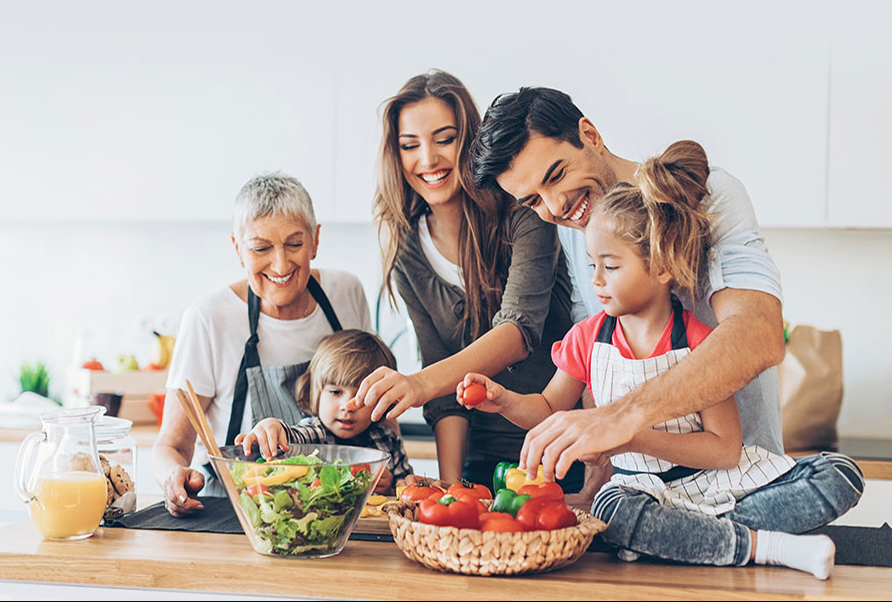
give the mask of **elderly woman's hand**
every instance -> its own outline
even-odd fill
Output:
[[[190,468],[180,466],[171,471],[164,483],[164,497],[165,507],[173,517],[183,517],[205,508],[194,496],[205,486],[205,476],[200,472]]]
[[[372,420],[377,421],[384,417],[388,419],[395,419],[411,407],[420,407],[432,398],[427,394],[418,375],[404,375],[390,368],[382,366],[371,373],[361,382],[354,397],[348,406],[355,410],[365,406],[375,406],[372,415]]]

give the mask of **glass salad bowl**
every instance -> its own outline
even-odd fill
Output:
[[[342,550],[368,498],[373,491],[390,457],[388,453],[375,449],[336,445],[311,444],[303,445],[290,444],[288,452],[282,452],[273,460],[265,463],[258,451],[247,457],[241,446],[226,446],[221,449],[221,457],[211,455],[211,460],[223,484],[244,531],[256,552],[278,557],[320,558],[336,555]]]

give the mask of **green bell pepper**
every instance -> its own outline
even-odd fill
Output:
[[[497,493],[492,506],[492,511],[497,512],[506,512],[515,517],[518,511],[532,496],[525,494],[520,494],[505,488],[501,488]]]
[[[518,463],[504,462],[499,462],[494,470],[493,479],[493,492],[497,492],[502,489],[506,488],[506,474],[509,470],[518,466]]]

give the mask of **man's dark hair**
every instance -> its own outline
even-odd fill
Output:
[[[567,94],[554,89],[538,87],[525,87],[514,93],[502,94],[495,99],[487,110],[484,119],[471,148],[471,157],[475,184],[478,188],[489,189],[499,187],[495,179],[509,169],[512,161],[528,143],[531,133],[566,141],[580,149],[583,145],[579,133],[579,120],[584,116]]]

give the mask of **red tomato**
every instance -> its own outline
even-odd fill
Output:
[[[420,501],[435,496],[436,500],[444,494],[443,490],[437,487],[426,485],[423,482],[407,486],[400,495],[400,501]]]
[[[562,488],[556,482],[546,482],[539,484],[528,484],[523,486],[518,490],[517,494],[527,494],[533,497],[544,497],[562,502],[564,499],[564,494]]]
[[[317,487],[321,485],[321,480],[318,478],[317,478],[311,483],[311,487]]]
[[[469,406],[476,406],[483,402],[486,398],[486,388],[482,384],[475,383],[466,387],[463,392],[462,397],[463,403]]]
[[[571,508],[562,502],[552,502],[544,506],[539,514],[537,522],[539,529],[546,530],[552,530],[574,526],[578,523],[578,518]]]
[[[271,495],[271,490],[267,486],[260,483],[254,483],[247,488],[247,492],[251,497],[255,497],[262,494]]]
[[[537,521],[540,512],[544,505],[552,501],[544,497],[535,497],[526,501],[518,510],[515,518],[523,527],[527,531],[534,531],[539,529]]]
[[[492,493],[490,491],[486,486],[472,483],[463,480],[452,485],[445,491],[457,497],[461,494],[470,495],[482,500],[489,500],[493,499]]]
[[[510,513],[504,512],[497,512],[487,511],[489,512],[481,513],[479,517],[481,524],[487,520],[509,518],[513,518]]]
[[[429,498],[420,501],[418,508],[419,522],[440,526],[449,526],[459,528],[477,529],[479,527],[478,510],[473,501],[467,498],[463,499],[457,499],[452,496],[443,496],[439,501]]]
[[[351,473],[354,477],[361,471],[365,471],[371,474],[371,469],[369,464],[359,464],[355,465],[351,465],[350,468]]]
[[[524,530],[523,526],[509,514],[506,517],[492,518],[481,522],[480,531],[506,532],[523,532]]]
[[[518,511],[516,519],[526,531],[543,530],[553,530],[576,525],[578,520],[573,510],[562,501],[556,501],[543,496],[529,499]]]

